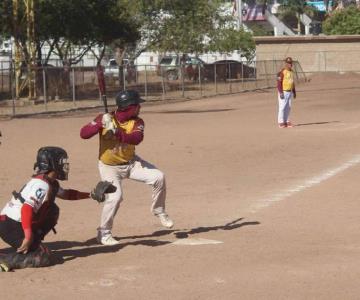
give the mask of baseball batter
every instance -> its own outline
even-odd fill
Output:
[[[41,242],[49,232],[54,229],[59,217],[59,208],[55,203],[56,197],[66,200],[76,200],[89,198],[90,192],[82,192],[71,189],[65,189],[61,188],[58,180],[67,180],[69,170],[68,155],[64,149],[57,147],[43,147],[38,150],[37,157],[34,167],[35,173],[19,192],[14,191],[11,199],[2,210],[0,214],[0,237],[8,244],[16,250],[14,252],[4,256],[0,256],[0,271],[9,271],[12,269],[31,267],[41,267],[50,265],[50,251]]]
[[[116,188],[116,192],[108,195],[102,211],[100,224],[97,235],[98,242],[104,245],[115,245],[119,243],[112,235],[112,230],[114,219],[123,198],[122,181],[127,178],[148,184],[152,187],[152,199],[151,212],[158,217],[162,225],[167,228],[171,228],[174,224],[165,211],[166,189],[165,175],[153,165],[137,156],[135,153],[135,146],[142,142],[144,135],[144,121],[139,117],[140,103],[145,102],[140,97],[137,91],[131,90],[125,90],[116,95],[117,110],[110,113],[99,114],[94,120],[83,127],[80,132],[81,138],[86,139],[93,137],[95,135],[99,135],[99,157],[98,166],[100,174],[102,180],[111,182]]]
[[[279,128],[293,127],[293,126],[289,119],[292,102],[292,98],[296,98],[296,93],[294,79],[294,74],[292,69],[293,61],[291,57],[287,57],[285,60],[285,66],[278,74],[277,82],[278,94],[278,124]]]

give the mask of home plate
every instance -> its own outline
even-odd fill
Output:
[[[201,238],[187,238],[183,239],[179,239],[173,242],[172,244],[179,245],[199,245],[216,244],[220,244],[224,242],[220,241]]]

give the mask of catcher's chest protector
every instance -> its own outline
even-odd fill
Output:
[[[47,217],[49,211],[49,207],[54,203],[55,203],[56,196],[58,192],[59,188],[59,184],[57,180],[51,182],[46,174],[41,174],[36,176],[33,178],[37,178],[43,180],[48,183],[49,187],[47,199],[42,205],[34,217],[34,221],[37,223],[42,223]]]

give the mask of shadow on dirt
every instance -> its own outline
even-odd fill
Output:
[[[62,241],[50,243],[46,243],[52,251],[53,257],[53,264],[61,264],[68,261],[78,258],[83,257],[104,253],[114,253],[125,247],[130,246],[134,246],[138,245],[154,247],[159,246],[166,245],[172,242],[166,241],[161,241],[150,239],[124,243],[117,245],[109,246],[105,246],[97,244],[96,239],[92,239],[85,242],[66,241]],[[68,249],[75,247],[82,247],[84,248],[72,249]],[[58,250],[54,250],[57,248]]]
[[[329,121],[325,122],[315,122],[309,123],[295,124],[292,126],[296,127],[301,126],[316,125],[320,125],[334,123],[340,123],[340,121]]]
[[[139,245],[153,247],[162,246],[173,243],[173,240],[163,241],[158,240],[154,238],[175,234],[176,239],[184,239],[196,234],[213,231],[224,230],[224,231],[238,229],[245,226],[261,224],[257,221],[253,221],[241,222],[244,218],[239,218],[224,225],[199,227],[188,229],[161,230],[145,235],[138,235],[116,238],[119,240],[136,240],[122,243],[118,245],[110,246],[103,246],[98,244],[95,238],[93,238],[83,242],[73,241],[58,241],[46,243],[44,244],[52,250],[53,256],[53,260],[52,265],[59,264],[78,258],[104,253],[113,253],[128,246],[135,246]],[[1,255],[3,255],[13,251],[11,248],[1,249]],[[76,249],[70,249],[72,248],[78,248]]]
[[[199,227],[188,229],[160,230],[147,235],[138,235],[116,238],[119,240],[136,240],[120,243],[122,244],[111,246],[103,246],[98,244],[95,238],[93,238],[83,242],[71,241],[60,241],[45,243],[52,250],[53,256],[53,264],[60,264],[78,258],[104,253],[111,253],[116,252],[128,246],[135,246],[139,245],[153,247],[162,246],[173,243],[173,240],[161,241],[153,238],[174,234],[177,239],[183,239],[196,234],[213,231],[224,230],[224,231],[238,229],[245,226],[261,224],[257,221],[240,222],[244,219],[243,218],[239,218],[224,225]],[[75,247],[78,249],[70,249]]]
[[[237,223],[243,219],[244,218],[240,218],[231,222],[221,226],[205,227],[201,227],[195,228],[188,230],[183,230],[174,232],[175,235],[178,239],[187,238],[191,235],[207,232],[221,230],[232,230],[251,225],[257,225],[261,223],[256,221],[251,222],[247,222]]]

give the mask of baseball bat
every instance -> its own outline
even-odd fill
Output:
[[[105,83],[104,70],[102,66],[100,65],[98,65],[96,72],[97,72],[98,84],[102,100],[104,105],[105,113],[108,113],[108,109],[106,93],[106,87]]]

